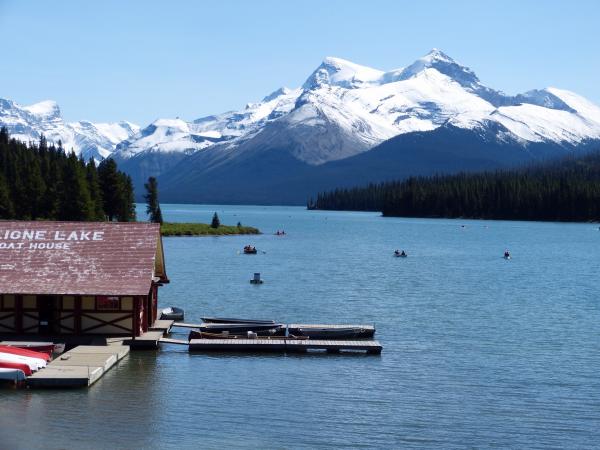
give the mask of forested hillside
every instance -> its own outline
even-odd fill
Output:
[[[0,133],[0,219],[14,219],[79,220],[102,221],[107,220],[130,221],[135,220],[134,198],[131,180],[129,176],[119,171],[115,162],[111,159],[103,160],[97,167],[93,158],[86,162],[72,152],[66,153],[59,141],[58,146],[49,145],[43,135],[38,144],[26,144],[10,138],[6,128],[1,128]]]
[[[384,216],[470,218],[521,220],[574,221],[600,221],[600,153],[594,153],[584,157],[564,159],[558,162],[529,168],[447,176],[415,177],[403,181],[369,185],[362,188],[342,189],[320,194],[315,202],[309,202],[309,208],[319,209],[381,211]]]

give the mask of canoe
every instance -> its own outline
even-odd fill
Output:
[[[168,320],[183,321],[184,319],[184,310],[180,308],[174,307],[169,307],[162,310],[161,313],[160,319],[163,320]]]
[[[193,330],[190,331],[188,339],[191,341],[193,339],[248,339],[247,333],[241,334],[210,333]],[[291,335],[286,337],[282,336],[263,335],[259,334],[253,339],[277,339],[300,340],[306,340],[310,338],[306,336],[297,336]]]
[[[50,342],[18,341],[0,341],[0,346],[7,346],[50,354],[54,353],[56,354],[60,354],[64,351],[65,347],[65,343],[59,343],[57,344]]]
[[[201,317],[202,321],[205,323],[211,323],[234,324],[244,324],[248,323],[259,324],[275,324],[275,321],[271,320],[260,320],[237,318],[232,318],[210,317]]]
[[[299,328],[297,332],[302,336],[306,336],[312,339],[352,339],[365,337],[365,330],[362,328],[347,327],[349,328],[328,328],[324,327],[322,328]]]
[[[7,369],[17,369],[23,371],[26,376],[28,376],[32,374],[32,370],[31,369],[27,364],[12,362],[4,361],[0,361],[0,368]]]
[[[0,368],[0,380],[4,380],[8,381],[19,382],[26,380],[26,375],[22,370],[9,368]]]
[[[218,333],[226,331],[232,334],[236,334],[245,333],[249,331],[267,333],[274,333],[277,329],[281,328],[284,324],[268,323],[207,323],[198,328],[200,332]]]
[[[33,358],[38,358],[47,361],[51,360],[51,353],[40,352],[6,345],[0,345],[0,353],[6,353]]]
[[[0,352],[0,361],[5,362],[10,362],[24,364],[28,365],[32,371],[36,371],[42,368],[46,367],[46,361],[42,359],[33,358],[22,356],[17,355],[9,353],[4,353]]]

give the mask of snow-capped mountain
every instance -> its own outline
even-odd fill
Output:
[[[483,85],[472,70],[459,64],[441,51],[435,49],[407,67],[386,72],[359,65],[342,59],[329,57],[310,75],[301,88],[293,90],[279,89],[259,102],[247,105],[245,109],[199,119],[189,123],[157,121],[117,148],[123,158],[146,152],[181,152],[190,153],[214,147],[214,151],[250,150],[283,147],[294,157],[308,164],[315,165],[346,158],[368,150],[388,139],[403,133],[432,130],[448,123],[460,128],[472,129],[489,122],[497,122],[506,127],[510,137],[527,142],[548,142],[572,144],[600,137],[600,108],[573,93],[553,88],[534,90],[513,97]]]
[[[51,142],[57,143],[61,141],[64,149],[68,151],[72,149],[78,154],[82,154],[85,159],[93,158],[101,160],[113,152],[117,144],[137,133],[140,127],[129,122],[109,123],[93,123],[86,121],[67,123],[63,121],[58,104],[53,101],[44,101],[28,106],[22,106],[10,100],[0,99],[0,126],[6,126],[11,136],[19,140],[37,142],[42,134]]]
[[[238,111],[231,111],[187,122],[180,119],[159,119],[142,129],[125,122],[117,124],[64,123],[55,102],[43,102],[25,108],[6,100],[0,100],[0,125],[7,125],[11,134],[20,139],[37,139],[42,132],[51,140],[61,139],[65,147],[96,157],[112,154],[122,169],[130,173],[140,193],[147,176],[159,176],[163,200],[179,201],[270,202],[274,192],[295,189],[291,196],[281,197],[279,201],[303,202],[314,190],[366,182],[410,175],[408,168],[419,174],[503,166],[588,150],[600,141],[600,107],[573,93],[555,88],[537,89],[511,96],[482,84],[474,72],[436,49],[406,67],[387,71],[378,70],[333,57],[325,58],[300,87],[292,90],[283,87]],[[461,138],[466,145],[461,151]]]

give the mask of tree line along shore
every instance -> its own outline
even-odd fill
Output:
[[[412,177],[402,181],[388,182],[347,189],[339,189],[319,194],[316,200],[308,201],[308,209],[371,211],[380,211],[385,216],[440,218],[458,218],[515,220],[593,222],[600,221],[600,151],[580,157],[568,157],[557,161],[524,168],[440,176]]]
[[[116,162],[109,157],[98,164],[92,159],[86,161],[72,151],[67,152],[59,140],[57,144],[49,143],[43,135],[37,143],[25,143],[10,137],[5,127],[0,129],[0,220],[50,220],[73,221],[118,221],[123,222],[136,221],[135,198],[131,177],[118,169]],[[146,185],[147,212],[151,221],[161,223],[161,233],[165,236],[187,236],[249,234],[260,234],[257,228],[240,225],[234,226],[221,225],[215,212],[212,223],[163,223],[158,197],[158,185],[152,177]]]

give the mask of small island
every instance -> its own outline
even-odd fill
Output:
[[[211,235],[215,236],[224,235],[253,235],[260,234],[260,230],[254,227],[246,226],[236,226],[220,225],[216,228],[207,223],[168,223],[166,222],[161,224],[161,232],[162,236],[207,236]]]

